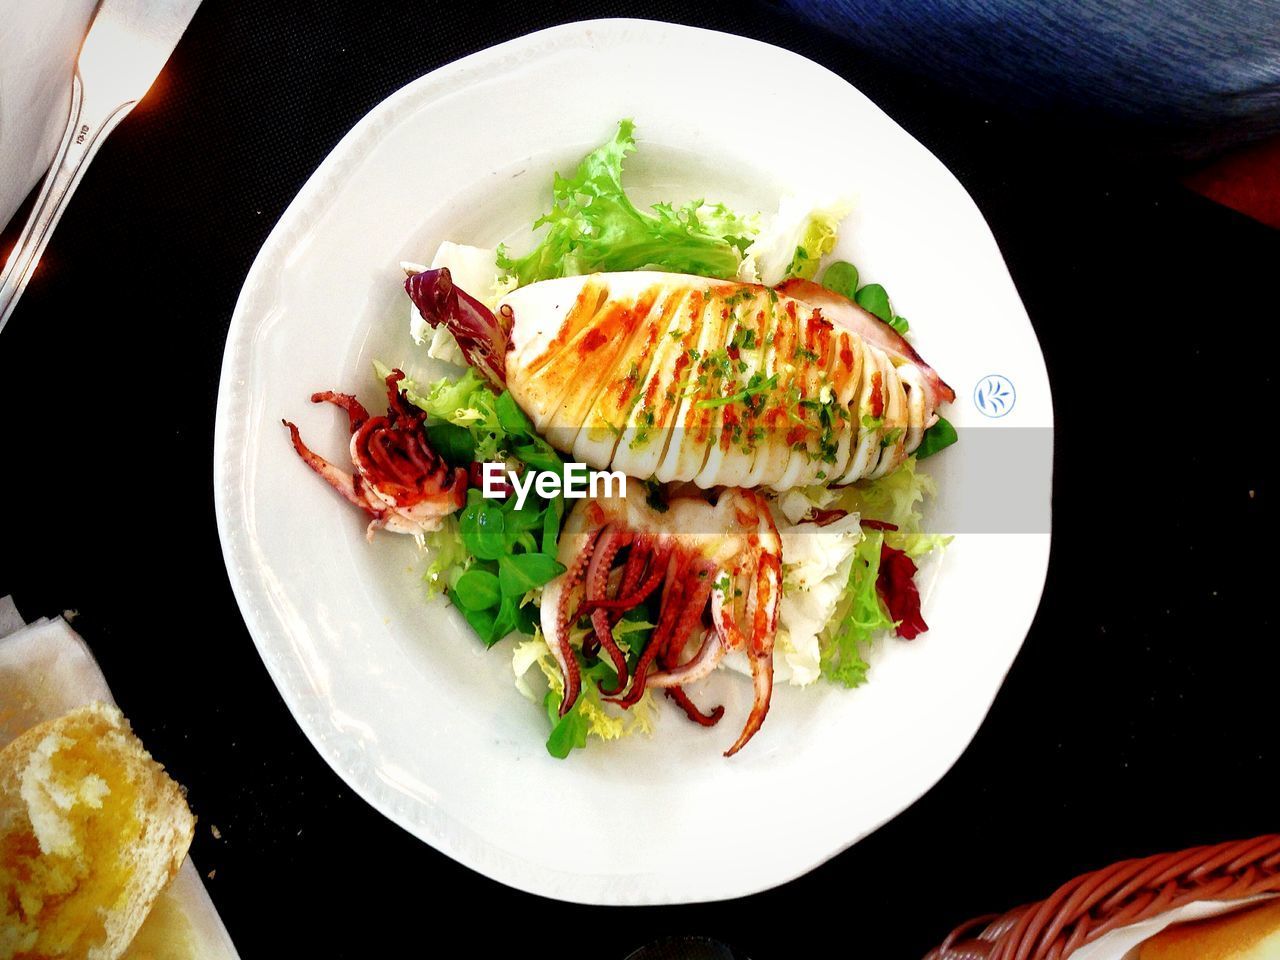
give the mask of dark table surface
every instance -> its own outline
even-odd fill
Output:
[[[829,942],[860,956],[918,958],[960,920],[1041,897],[1074,874],[1125,857],[1276,830],[1276,684],[1280,669],[1272,603],[1275,518],[1268,483],[1271,356],[1263,341],[1276,323],[1280,235],[1185,192],[1159,164],[1129,162],[1111,139],[1053,122],[1017,119],[900,71],[758,6],[720,11],[673,4],[561,3],[558,20],[624,15],[688,21],[785,45],[845,75],[953,169],[990,221],[1042,343],[1054,389],[1057,423],[1053,554],[1041,610],[1007,682],[971,748],[932,791],[878,832],[798,881],[741,901],[651,909],[594,909],[517,893],[461,867],[391,824],[351,793],[307,743],[270,682],[241,620],[224,572],[211,504],[212,430],[223,339],[241,283],[261,243],[301,185],[351,124],[401,85],[457,57],[557,21],[535,5],[492,1],[450,13],[422,3],[303,5],[206,0],[150,97],[118,128],[88,172],[0,344],[0,408],[6,410],[0,585],[30,618],[71,609],[136,730],[188,791],[201,823],[192,853],[243,956],[375,956],[399,943],[430,951],[438,931],[477,936],[494,955],[618,957],[664,933],[711,933],[764,960]],[[811,797],[813,816],[840,816],[841,797]],[[459,931],[461,907],[493,922]]]

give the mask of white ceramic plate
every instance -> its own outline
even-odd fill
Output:
[[[629,186],[643,199],[713,197],[742,208],[772,210],[787,184],[843,183],[861,198],[838,253],[887,286],[913,325],[918,346],[961,394],[949,416],[960,428],[983,420],[970,399],[978,380],[996,370],[1017,384],[1017,408],[992,428],[1052,427],[1049,387],[1038,345],[988,228],[967,194],[941,164],[846,81],[795,54],[743,38],[666,24],[620,20],[569,24],[494,47],[422,77],[383,102],[344,137],[271,232],[246,281],[229,331],[219,399],[215,445],[215,504],[230,581],[261,656],[297,721],[330,765],[363,798],[414,835],[490,878],[549,897],[596,904],[674,903],[730,898],[774,886],[815,867],[901,811],[941,777],[976,732],[1033,619],[1047,566],[1051,462],[1047,451],[1021,465],[1020,483],[1035,504],[1038,534],[963,534],[954,542],[924,612],[933,629],[918,641],[886,643],[874,658],[872,682],[853,692],[827,684],[778,690],[764,730],[732,761],[721,756],[747,713],[751,684],[740,676],[717,676],[699,701],[726,703],[726,720],[708,733],[665,704],[656,736],[590,747],[561,762],[546,755],[546,717],[513,688],[509,644],[485,652],[453,610],[422,597],[422,561],[409,538],[386,536],[366,544],[363,521],[295,458],[279,421],[293,418],[320,452],[342,463],[348,434],[340,414],[307,403],[316,389],[355,390],[372,409],[384,406],[369,364],[375,358],[421,370],[425,361],[409,342],[398,260],[427,260],[442,238],[482,245],[529,242],[528,226],[548,202],[550,177],[611,134],[619,117],[635,117],[641,146],[628,165]],[[966,464],[965,442],[935,460],[944,475]]]

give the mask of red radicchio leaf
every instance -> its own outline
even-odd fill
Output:
[[[405,290],[423,318],[434,328],[442,324],[452,333],[468,363],[477,368],[499,386],[505,386],[505,362],[511,318],[508,310],[498,318],[482,303],[454,284],[448,268],[436,268],[412,275],[405,280]]]
[[[477,489],[484,490],[484,463],[476,461],[469,464],[468,471],[469,485]],[[490,484],[491,488],[495,490],[498,496],[502,498],[508,497],[515,491],[505,474],[506,464],[502,463],[502,467],[504,472],[503,476]]]
[[[898,531],[898,525],[885,521],[881,521],[868,518],[860,518],[859,522],[861,526],[870,529],[885,531]]]
[[[894,548],[885,543],[881,549],[881,559],[877,581],[877,593],[886,606],[892,619],[899,624],[895,630],[900,637],[910,640],[929,629],[921,614],[919,593],[914,580],[918,567],[905,552]]]
[[[827,526],[847,516],[849,511],[839,508],[823,509],[811,508],[803,518],[803,522],[811,522],[818,526]],[[860,518],[859,523],[864,528],[883,531],[898,531],[898,526],[892,523],[868,518]]]
[[[847,510],[837,508],[828,509],[811,508],[802,519],[805,522],[811,522],[820,527],[829,525],[849,515]]]

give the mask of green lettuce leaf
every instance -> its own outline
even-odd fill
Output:
[[[880,531],[866,530],[855,551],[844,594],[829,625],[820,637],[822,674],[831,680],[853,688],[866,681],[869,666],[864,655],[876,635],[894,626],[876,591],[876,583],[879,570],[883,535]]]
[[[503,245],[498,248],[497,265],[523,285],[544,279],[602,271],[626,271],[649,268],[729,279],[736,275],[744,251],[757,231],[754,222],[721,205],[696,200],[679,207],[666,203],[654,204],[648,211],[637,208],[622,186],[623,160],[635,149],[634,124],[630,119],[620,121],[614,137],[585,156],[570,179],[557,174],[553,181],[553,207],[534,223],[534,228],[548,227],[540,244],[523,257],[512,257]]]
[[[882,531],[863,526],[863,537],[856,550],[843,595],[829,624],[819,637],[823,675],[848,687],[865,683],[868,666],[864,655],[877,635],[892,628],[894,624],[876,590],[882,544],[904,551],[914,560],[948,544],[953,537],[921,532],[921,506],[926,496],[933,496],[937,489],[932,479],[917,469],[917,459],[911,456],[893,473],[872,482],[851,486],[834,496],[827,490],[823,499],[826,506],[858,513],[861,517],[895,525],[898,530]]]
[[[772,287],[788,277],[814,278],[822,258],[833,250],[838,239],[838,228],[853,206],[849,197],[806,192],[802,195],[788,193],[781,198],[778,210],[745,252],[745,261],[739,275],[740,279],[760,282]]]
[[[786,276],[812,279],[816,274],[821,258],[833,250],[838,239],[838,224],[848,211],[844,206],[834,209],[814,210],[804,225],[798,242],[786,272]]]
[[[922,517],[920,507],[926,496],[932,496],[937,492],[933,479],[918,470],[916,457],[908,457],[899,467],[887,476],[870,482],[849,487],[836,502],[838,506],[851,512],[856,511],[863,517],[893,524],[903,533],[919,532]]]
[[[646,690],[639,702],[627,711],[606,702],[600,692],[600,684],[614,681],[615,675],[611,664],[603,660],[587,663],[578,653],[581,681],[579,697],[563,718],[558,715],[563,692],[563,679],[539,631],[533,639],[521,641],[514,647],[512,663],[517,688],[527,697],[536,701],[537,695],[527,679],[531,668],[537,666],[546,682],[546,690],[540,699],[551,726],[546,749],[553,756],[564,760],[573,750],[585,747],[590,737],[608,741],[640,733],[650,734],[657,719],[651,690]],[[633,656],[640,648],[639,644],[632,646],[637,636],[652,629],[652,623],[623,619],[614,630],[615,637]],[[569,641],[579,650],[584,631],[573,631]]]

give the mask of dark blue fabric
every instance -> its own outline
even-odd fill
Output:
[[[1076,0],[829,0],[779,0],[781,5],[840,34],[871,53],[1014,108],[1101,121],[1134,139],[1190,155],[1280,132],[1280,0]]]

